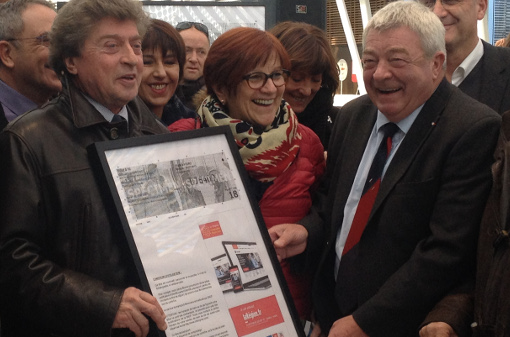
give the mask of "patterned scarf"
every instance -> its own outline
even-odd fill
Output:
[[[232,131],[248,174],[253,178],[262,182],[271,182],[287,170],[298,154],[302,137],[297,130],[298,124],[297,117],[288,104],[282,100],[280,107],[273,122],[264,129],[238,119],[231,118],[224,110],[224,106],[213,96],[208,96],[197,110],[202,126],[209,127],[228,125]]]

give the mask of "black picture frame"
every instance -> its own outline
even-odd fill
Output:
[[[227,330],[233,336],[275,335],[305,337],[304,332],[292,300],[261,213],[256,201],[249,192],[249,180],[233,136],[229,127],[224,126],[188,131],[94,143],[88,150],[96,175],[105,188],[105,202],[113,217],[120,221],[144,290],[158,298],[167,316],[168,327],[166,335],[178,325],[174,319],[174,307],[161,299],[166,298],[175,291],[169,285],[164,292],[157,287],[163,286],[163,280],[173,281],[179,277],[175,275],[177,269],[167,270],[167,263],[172,263],[185,270],[184,262],[169,262],[164,258],[164,254],[177,254],[175,250],[177,236],[173,234],[161,234],[171,227],[180,229],[179,239],[186,237],[181,233],[187,231],[186,219],[197,221],[200,229],[192,228],[193,234],[188,237],[199,237],[192,249],[193,254],[208,255],[213,261],[227,251],[218,253],[219,247],[225,248],[222,242],[233,242],[229,233],[241,242],[258,243],[256,255],[260,268],[254,268],[258,274],[262,268],[269,276],[271,285],[259,288],[259,292],[242,292],[225,290],[225,275],[222,275],[222,281],[216,286],[216,278],[222,271],[213,269],[216,277],[207,276],[209,272],[206,267],[203,272],[211,286],[211,295],[216,288],[223,290],[212,297],[219,302],[225,301],[226,305],[220,307],[227,308],[233,323]],[[245,325],[235,318],[239,314],[236,310],[246,310],[241,306],[255,304],[280,309],[281,322],[274,324],[266,316],[267,322],[256,325]],[[191,172],[216,172],[216,178],[211,174],[201,177],[202,201],[192,206],[184,202],[183,191],[196,178],[190,178]],[[144,191],[141,184],[153,181],[172,181],[167,186],[174,186],[174,193],[179,196],[176,203],[172,201],[173,209],[169,208],[168,188],[151,188],[152,191],[160,191],[149,197],[142,192],[133,197],[131,191]],[[218,202],[216,183],[221,180],[225,191],[236,192],[238,196]],[[161,237],[172,242],[163,249],[152,249],[152,243],[146,237]],[[250,271],[244,266],[241,251],[237,260],[245,270],[240,274],[246,278]],[[214,185],[214,201],[211,193],[207,194],[208,184]],[[234,219],[244,218],[243,226],[235,225]],[[147,227],[159,234],[150,236],[144,231]],[[217,214],[219,221],[201,222],[195,219],[215,219]],[[153,267],[163,261],[166,267]],[[145,213],[138,210],[145,204]],[[235,327],[236,334],[232,334],[232,326]],[[186,287],[186,281],[179,286]],[[198,326],[205,325],[197,321]],[[180,275],[188,275],[183,271]]]

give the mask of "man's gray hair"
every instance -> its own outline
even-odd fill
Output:
[[[50,35],[51,42],[50,47],[50,64],[60,77],[66,70],[65,59],[72,57],[77,57],[81,56],[81,50],[92,30],[99,21],[105,18],[112,18],[122,21],[133,21],[137,26],[139,34],[143,37],[151,20],[144,11],[140,2],[136,0],[71,0],[62,7],[54,21]]]
[[[363,51],[365,48],[366,38],[369,32],[373,30],[381,32],[401,27],[406,27],[417,34],[421,42],[422,47],[426,57],[431,58],[436,52],[441,51],[446,55],[445,40],[445,30],[443,25],[437,16],[427,7],[415,1],[396,1],[388,4],[377,12],[368,23],[363,33]]]
[[[0,5],[0,40],[12,40],[20,37],[24,29],[24,25],[22,19],[22,15],[23,13],[29,5],[34,4],[42,5],[55,10],[55,5],[49,1],[43,0],[10,0]]]

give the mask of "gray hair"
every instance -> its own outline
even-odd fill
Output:
[[[396,1],[388,4],[377,12],[368,23],[363,33],[363,49],[364,51],[367,36],[370,31],[375,30],[381,32],[401,27],[407,27],[418,35],[424,52],[427,58],[433,57],[436,52],[441,51],[446,55],[445,38],[445,30],[443,25],[437,16],[427,7],[417,2],[411,1]]]
[[[10,40],[18,38],[22,33],[24,29],[24,23],[23,25],[22,15],[29,5],[34,4],[42,5],[55,10],[55,5],[49,1],[43,0],[10,0],[0,5],[0,40]]]
[[[50,49],[50,64],[60,76],[67,71],[65,60],[70,57],[77,57],[81,56],[81,50],[92,30],[99,21],[105,18],[113,18],[122,21],[128,20],[136,22],[139,34],[143,37],[150,23],[149,17],[143,10],[141,3],[135,0],[71,0],[62,7],[54,21],[50,35],[51,40]]]

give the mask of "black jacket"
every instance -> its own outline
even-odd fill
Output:
[[[8,122],[5,116],[2,105],[0,103],[0,130],[4,130],[3,129],[8,123]]]
[[[491,45],[483,41],[484,54],[482,58],[471,72],[463,81],[459,86],[462,91],[473,98],[487,105],[500,114],[510,110],[510,48],[496,47]]]
[[[96,182],[88,157],[87,148],[92,143],[105,140],[163,133],[167,132],[138,97],[128,103],[129,131],[125,121],[114,124],[108,123],[73,85],[50,103],[24,115],[8,125],[0,136],[0,265],[0,308],[2,320],[2,336],[108,336],[124,290],[128,286],[139,286],[139,280],[119,222],[110,220],[103,203],[104,194]]]
[[[333,97],[331,91],[324,88],[321,88],[316,94],[314,98],[301,113],[296,114],[298,118],[299,123],[308,127],[318,135],[326,151],[327,149],[329,140],[334,120],[339,110],[339,108],[333,106]]]
[[[496,152],[496,161],[493,166],[493,188],[482,221],[478,249],[478,263],[475,298],[475,336],[486,336],[497,337],[510,336],[510,244],[509,240],[510,220],[510,113],[505,113],[503,117],[503,123]]]

